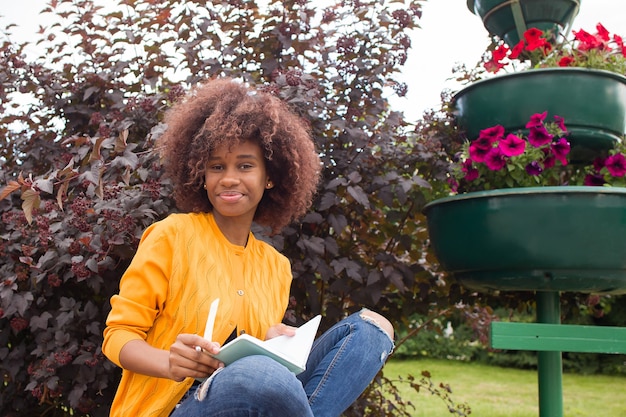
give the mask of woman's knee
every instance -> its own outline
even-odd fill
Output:
[[[380,328],[387,333],[391,340],[394,340],[394,330],[393,326],[389,320],[380,314],[368,309],[363,309],[360,314],[361,318],[365,320],[369,321],[376,325]]]
[[[282,365],[270,358],[263,356],[250,356],[241,359],[230,365],[231,370],[230,374],[226,371],[224,378],[229,377],[230,383],[237,386],[236,391],[249,399],[254,399],[255,402],[266,402],[277,405],[283,402],[289,403],[306,400],[302,385],[292,372]]]
[[[265,356],[252,356],[240,360],[234,363],[241,362],[243,365],[242,377],[246,379],[246,385],[253,381],[257,385],[256,389],[262,392],[268,397],[277,396],[285,397],[286,393],[291,393],[298,395],[302,386],[293,373],[284,366],[270,358]]]

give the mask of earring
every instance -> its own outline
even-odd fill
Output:
[[[270,181],[269,180],[266,186],[266,189],[271,189],[273,187],[273,183]]]
[[[207,187],[206,182],[204,185],[203,183],[203,187],[206,191]]]

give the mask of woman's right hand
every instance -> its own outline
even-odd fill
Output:
[[[220,347],[219,343],[209,341],[195,334],[180,334],[170,348],[169,353],[169,378],[179,382],[183,381],[186,377],[201,378],[205,378],[211,375],[217,369],[224,367],[224,364],[210,355],[219,353]]]

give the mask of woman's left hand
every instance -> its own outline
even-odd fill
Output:
[[[284,335],[289,336],[294,336],[296,332],[296,328],[282,323],[274,325],[269,328],[266,334],[265,340],[268,340],[278,336]]]

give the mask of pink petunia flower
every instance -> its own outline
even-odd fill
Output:
[[[529,120],[525,126],[527,128],[529,128],[539,126],[543,126],[543,122],[547,116],[547,111],[546,111],[542,113],[537,113],[532,115]]]
[[[526,165],[525,170],[528,174],[532,176],[536,176],[540,175],[543,171],[542,167],[541,166],[537,161],[534,161]]]
[[[544,169],[548,169],[554,167],[556,163],[556,159],[552,154],[548,154],[543,160],[542,162],[543,162]]]
[[[459,184],[457,180],[453,178],[448,178],[448,180],[447,181],[449,185],[452,192],[457,193]]]
[[[493,147],[493,143],[495,143],[495,140],[491,138],[487,137],[480,137],[471,143],[473,144],[474,146],[483,150],[487,151]]]
[[[606,158],[600,157],[598,157],[594,159],[593,163],[593,167],[596,172],[600,172],[602,168],[604,168],[606,164]]]
[[[623,154],[619,153],[614,155],[609,156],[606,160],[606,164],[605,165],[610,174],[614,177],[623,177],[626,173],[626,158]]]
[[[551,145],[552,152],[555,158],[561,162],[564,167],[568,163],[567,159],[567,155],[569,154],[571,147],[569,142],[565,138],[561,138]]]
[[[506,166],[506,160],[504,155],[498,147],[494,147],[486,154],[484,162],[488,169],[495,171],[500,170]]]
[[[584,185],[587,186],[601,186],[605,184],[606,182],[601,174],[587,174],[584,179]]]
[[[565,133],[567,132],[567,129],[564,123],[564,118],[560,116],[556,115],[555,114],[554,119],[558,126],[561,131]]]
[[[480,147],[475,144],[475,142],[471,142],[473,143],[469,146],[469,155],[472,160],[480,163],[484,162],[486,154],[488,153],[491,148],[487,149]]]
[[[504,127],[500,125],[494,126],[480,131],[478,139],[485,139],[490,141],[490,147],[494,143],[502,139],[505,131]]]
[[[465,174],[465,175],[464,179],[470,182],[476,180],[479,176],[479,170],[473,167],[473,161],[470,159],[468,159],[463,162],[462,166],[462,170]]]
[[[542,124],[538,126],[530,127],[528,138],[528,142],[535,147],[540,147],[549,143],[552,141],[553,137]]]
[[[503,154],[508,157],[521,155],[525,151],[526,141],[516,135],[512,134],[508,134],[505,138],[500,141],[498,145]]]

